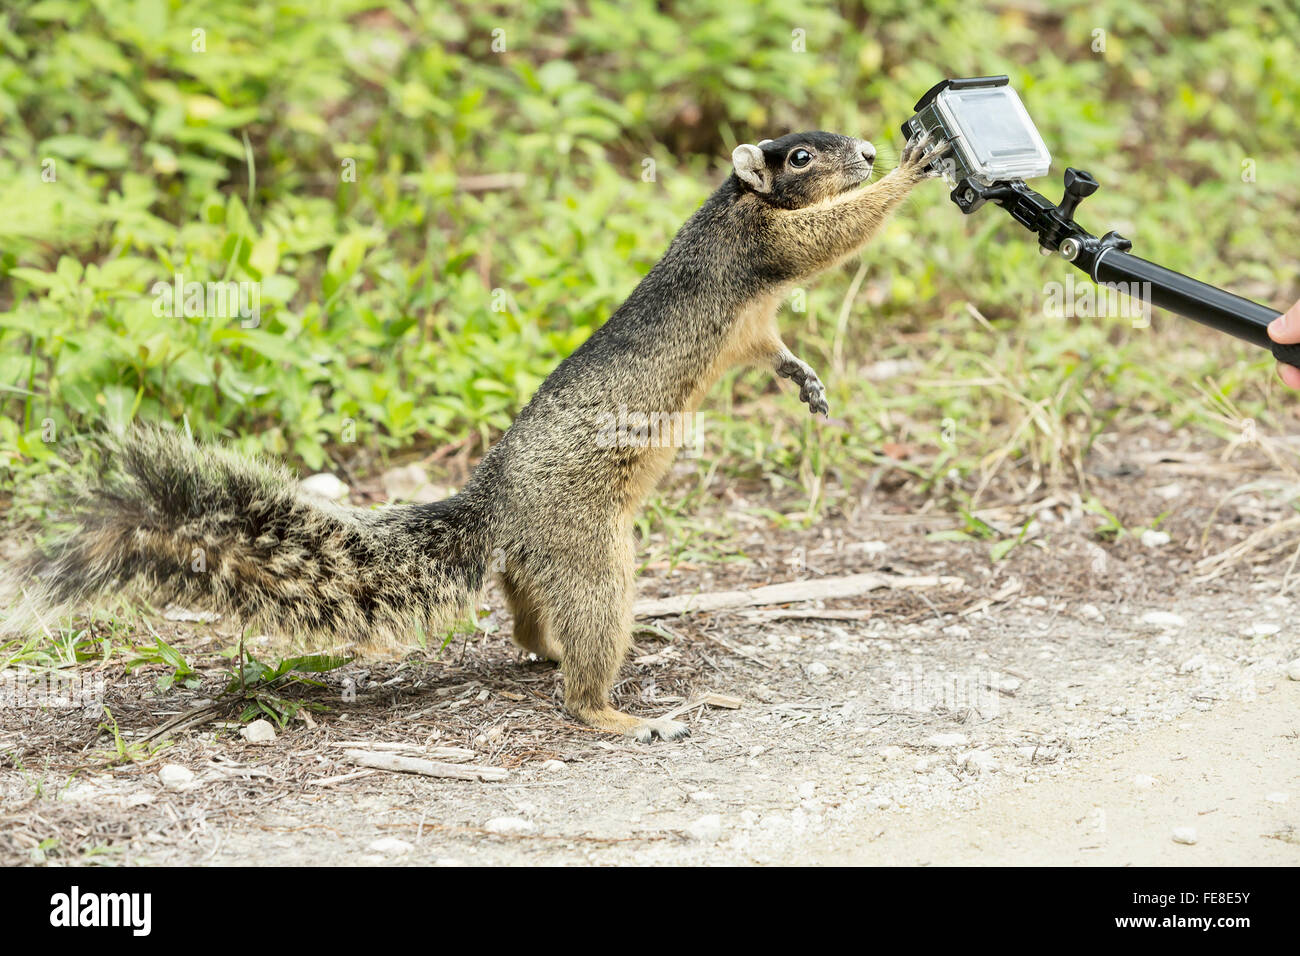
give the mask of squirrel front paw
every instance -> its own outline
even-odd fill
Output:
[[[941,172],[930,165],[952,150],[950,141],[939,139],[933,130],[913,135],[906,143],[897,170],[918,180],[940,176]]]
[[[829,411],[826,396],[825,386],[812,368],[803,361],[792,355],[782,356],[776,367],[777,374],[791,380],[800,386],[799,399],[808,405],[811,413],[828,415]]]

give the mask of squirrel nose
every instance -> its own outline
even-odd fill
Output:
[[[861,140],[857,140],[857,149],[859,154],[865,162],[869,163],[874,161],[876,154],[875,147],[869,141]]]

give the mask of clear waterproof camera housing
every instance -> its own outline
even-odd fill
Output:
[[[1010,87],[1006,76],[944,80],[929,91],[916,105],[916,113],[903,127],[904,135],[930,131],[953,145],[950,153],[935,163],[952,186],[969,178],[986,185],[1002,181],[1021,181],[1045,175],[1050,170],[1051,156],[1016,92]]]

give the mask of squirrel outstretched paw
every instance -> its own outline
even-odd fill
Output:
[[[932,130],[915,134],[906,142],[900,161],[899,169],[910,173],[918,178],[929,178],[941,175],[940,171],[930,167],[933,162],[950,152],[952,147],[950,142],[938,138]]]
[[[810,412],[828,415],[829,411],[825,391],[825,386],[812,368],[806,363],[791,354],[784,354],[779,358],[775,367],[777,374],[794,382],[800,386],[800,400],[809,406]]]

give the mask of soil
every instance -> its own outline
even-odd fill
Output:
[[[1300,654],[1290,589],[1300,532],[1282,523],[1293,514],[1264,457],[1221,458],[1155,437],[1110,449],[1088,478],[1088,493],[1043,491],[980,513],[1000,540],[1021,540],[994,560],[995,539],[952,539],[964,520],[877,485],[813,523],[773,519],[762,490],[721,493],[699,518],[729,557],[646,569],[641,596],[658,597],[878,570],[961,578],[961,587],[884,590],[796,612],[858,611],[838,618],[784,618],[742,610],[657,619],[643,632],[614,696],[617,706],[647,715],[682,709],[693,734],[682,742],[641,745],[576,725],[561,711],[562,677],[552,664],[523,659],[508,639],[510,620],[493,591],[481,632],[421,658],[346,665],[284,695],[311,704],[264,745],[243,739],[238,706],[224,701],[231,635],[222,624],[147,619],[200,673],[193,686],[157,690],[161,664],[124,672],[120,658],[81,666],[104,676],[106,712],[31,707],[0,709],[0,863],[199,864],[1021,864],[1297,864],[1300,851],[1300,683],[1286,674]],[[472,765],[507,769],[503,781],[457,780],[358,768],[345,751],[381,744],[472,749]],[[194,724],[140,743],[151,731],[216,699]],[[167,787],[160,771],[174,765],[191,771],[189,783]],[[1083,504],[1094,493],[1126,530]],[[1161,515],[1158,534],[1140,534]]]

